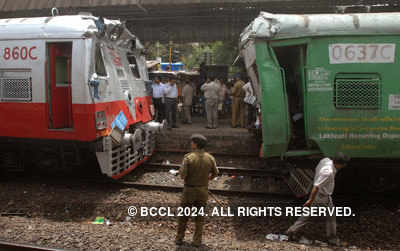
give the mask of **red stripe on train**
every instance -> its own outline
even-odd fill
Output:
[[[147,122],[152,119],[150,114],[149,107],[150,103],[147,97],[134,98],[136,114],[136,120],[131,115],[125,101],[118,101],[94,104],[72,104],[73,124],[73,128],[61,129],[49,129],[49,117],[47,103],[32,103],[0,102],[0,136],[7,137],[26,138],[49,139],[71,140],[82,141],[95,141],[97,136],[97,131],[95,127],[95,111],[105,111],[109,128],[117,115],[122,111],[128,119],[128,125],[140,122]]]

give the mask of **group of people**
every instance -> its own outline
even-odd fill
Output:
[[[193,134],[191,137],[191,147],[192,151],[184,156],[183,164],[179,172],[180,177],[184,180],[184,186],[181,201],[181,206],[187,208],[206,208],[209,193],[208,188],[209,181],[215,178],[218,174],[215,158],[204,150],[207,144],[207,138],[200,134]],[[332,200],[332,196],[335,184],[335,178],[337,171],[345,167],[350,158],[339,151],[334,158],[323,158],[315,169],[315,175],[313,183],[313,187],[308,200],[304,203],[303,207],[315,207],[334,208]],[[336,219],[335,215],[326,215],[326,232],[329,244],[339,245],[339,240],[336,233]],[[201,213],[195,216],[195,230],[192,244],[199,247],[202,243],[202,237],[204,222],[204,217]],[[291,240],[295,240],[297,234],[300,229],[311,221],[312,216],[301,216],[286,232]],[[178,224],[177,233],[175,241],[177,245],[182,245],[189,216],[183,216],[178,218]]]
[[[153,93],[153,103],[155,110],[155,115],[156,121],[161,122],[166,118],[167,122],[168,128],[178,128],[176,119],[178,96],[178,90],[175,79],[170,79],[167,81],[161,82],[159,78],[155,78],[152,85]]]
[[[218,126],[218,117],[221,113],[232,110],[232,120],[231,125],[234,129],[238,127],[245,128],[251,126],[255,121],[255,100],[251,83],[249,81],[245,84],[238,74],[235,75],[232,88],[229,88],[225,82],[216,78],[209,78],[197,89],[192,82],[185,80],[183,88],[179,89],[175,79],[164,79],[162,83],[159,78],[155,78],[153,82],[153,102],[156,114],[156,121],[161,122],[165,119],[169,128],[178,128],[177,121],[177,117],[178,103],[181,103],[183,114],[183,123],[192,124],[192,110],[196,96],[201,96],[195,94],[199,91],[204,99],[203,107],[207,122],[206,129],[216,129]],[[246,112],[249,115],[245,117]]]

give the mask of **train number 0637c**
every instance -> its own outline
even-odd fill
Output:
[[[379,43],[375,44],[329,44],[329,58],[331,64],[354,63],[393,63],[395,54],[395,44],[391,43]]]
[[[34,51],[38,48],[35,46],[29,47],[21,46],[23,47],[16,46],[11,48],[9,47],[5,47],[3,50],[3,58],[6,60],[20,60],[18,59],[24,60],[28,59],[32,60],[36,60],[39,59],[35,56],[34,55]]]

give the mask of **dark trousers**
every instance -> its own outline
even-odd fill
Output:
[[[247,116],[248,114],[247,119],[247,125],[250,127],[252,127],[256,120],[256,111],[254,106],[250,104],[246,104],[248,111]]]
[[[163,103],[162,102],[162,98],[153,98],[153,103],[155,110],[155,120],[158,122],[162,122],[165,118],[165,108]]]
[[[177,98],[165,98],[165,105],[166,117],[168,125],[168,127],[172,127],[176,126],[176,121],[177,103]]]

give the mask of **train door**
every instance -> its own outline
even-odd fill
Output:
[[[48,95],[49,117],[49,129],[64,129],[73,128],[72,111],[71,79],[71,70],[72,48],[72,42],[64,42],[62,43],[51,43],[47,44],[48,60]]]
[[[306,49],[305,45],[295,45],[293,46],[284,46],[274,47],[274,52],[281,68],[284,73],[285,83],[285,87],[288,103],[288,111],[290,124],[289,128],[291,136],[289,140],[289,150],[298,150],[306,148],[306,138],[304,104],[304,89],[303,85],[305,62],[305,53]]]
[[[262,84],[261,89],[261,94],[262,98],[261,103],[261,108],[263,125],[263,136],[264,142],[260,154],[263,157],[275,157],[283,155],[287,150],[290,138],[290,132],[287,95],[285,89],[285,74],[284,69],[280,66],[278,61],[275,56],[273,51],[266,42],[258,42],[256,45],[256,62],[258,70],[259,79]]]

